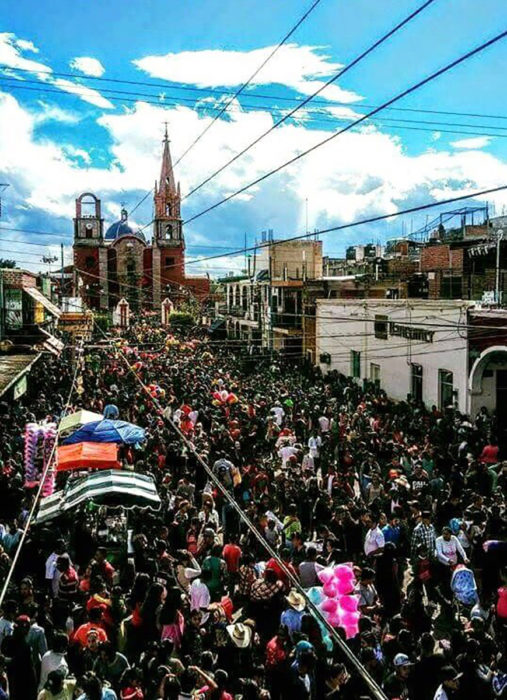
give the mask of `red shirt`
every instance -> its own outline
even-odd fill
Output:
[[[291,584],[287,576],[278,563],[276,559],[271,558],[266,565],[266,569],[272,569],[276,574],[278,579],[283,583],[286,590],[290,590]],[[289,570],[296,579],[298,579],[297,573],[292,564],[288,562],[284,562],[285,567]]]
[[[107,641],[108,639],[107,635],[103,628],[95,623],[90,622],[82,624],[76,631],[72,639],[83,647],[87,646],[88,633],[92,630],[96,632],[99,640],[99,642]]]
[[[241,548],[239,546],[232,544],[227,544],[223,549],[222,555],[226,563],[228,572],[231,573],[237,573],[239,569],[239,562],[242,552]]]

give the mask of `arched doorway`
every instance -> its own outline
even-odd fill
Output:
[[[498,436],[502,448],[507,447],[507,345],[495,345],[483,350],[474,362],[470,372],[468,385],[470,398],[470,414],[473,419],[484,405],[490,414],[496,411]]]

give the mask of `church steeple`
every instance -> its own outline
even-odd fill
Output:
[[[162,160],[159,181],[155,183],[154,206],[155,211],[154,224],[154,237],[159,243],[163,241],[173,245],[184,245],[181,226],[180,205],[181,199],[179,182],[176,186],[170,150],[170,143],[166,123],[163,144]]]
[[[166,187],[172,192],[175,193],[176,189],[170,149],[170,142],[168,137],[167,124],[166,122],[163,144],[164,144],[160,177],[159,184],[159,188]]]

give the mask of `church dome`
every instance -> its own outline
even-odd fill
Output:
[[[107,230],[105,234],[105,240],[116,240],[121,237],[127,235],[134,236],[146,243],[146,240],[142,231],[135,231],[128,222],[128,215],[126,210],[122,208],[121,215],[121,219],[112,224]]]

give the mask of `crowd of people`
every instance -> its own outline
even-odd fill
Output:
[[[373,689],[343,652],[345,643],[388,699],[433,700],[506,697],[507,588],[505,503],[507,463],[500,461],[493,417],[484,409],[476,416],[463,416],[453,407],[425,407],[411,398],[395,404],[376,387],[264,354],[252,357],[240,344],[209,341],[197,330],[192,338],[168,339],[167,331],[141,321],[100,348],[84,348],[84,366],[70,406],[102,413],[106,406],[116,406],[120,418],[146,428],[146,443],[119,451],[123,469],[153,476],[162,502],[161,509],[108,509],[89,504],[29,529],[0,610],[0,700],[175,700],[185,698],[216,700],[309,700],[372,697]],[[34,496],[34,487],[25,485],[23,469],[23,430],[28,421],[60,421],[72,383],[75,359],[65,350],[61,358],[43,357],[31,370],[28,395],[0,407],[0,584],[7,579]],[[322,570],[347,562],[354,566],[360,614],[358,634],[350,638],[338,627],[336,640],[314,614],[308,600]],[[163,414],[138,380],[155,389]],[[76,475],[58,475],[57,486]],[[463,572],[461,590],[456,584],[456,572]],[[204,470],[199,458],[209,465],[213,478]]]

